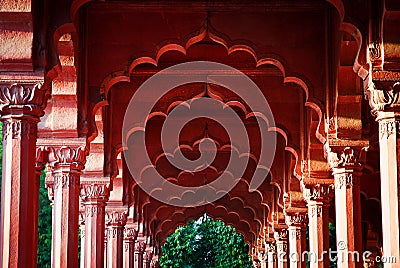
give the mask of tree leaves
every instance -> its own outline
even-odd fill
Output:
[[[248,253],[249,249],[247,244],[244,241],[243,236],[237,233],[233,227],[225,225],[222,221],[215,221],[207,215],[205,215],[196,221],[189,221],[186,226],[178,227],[167,239],[162,248],[162,255],[159,262],[161,267],[170,268],[179,268],[183,267],[198,268],[210,267],[214,268],[225,267],[239,268],[246,267],[252,267],[251,259]]]

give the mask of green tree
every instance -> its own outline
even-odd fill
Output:
[[[243,236],[237,233],[233,227],[225,225],[222,221],[216,221],[206,215],[195,221],[191,221],[186,225],[177,228],[174,233],[168,236],[162,248],[162,255],[160,258],[160,266],[167,268],[207,268],[229,267],[234,268],[252,267],[251,259],[248,253],[249,249],[248,245],[244,242]]]
[[[52,217],[51,219],[52,212],[52,208],[49,201],[47,191],[45,187],[45,175],[44,171],[40,178],[39,203],[39,211],[38,234],[38,267],[49,268],[51,267],[51,252],[52,230]]]

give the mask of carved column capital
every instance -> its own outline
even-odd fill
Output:
[[[329,204],[333,196],[334,192],[334,180],[332,179],[310,179],[306,180],[302,181],[303,192],[303,196],[307,202],[314,201],[322,202],[325,203]]]
[[[288,236],[288,233],[287,228],[281,227],[277,227],[279,228],[274,228],[274,235],[275,241],[280,241],[287,240]]]
[[[304,207],[305,208],[298,208],[290,207],[284,210],[285,217],[285,221],[288,226],[304,227],[307,225],[308,221],[308,209]]]
[[[138,253],[144,253],[146,248],[146,242],[144,241],[136,241],[135,246],[135,252]]]
[[[364,93],[369,101],[370,106],[372,110],[372,114],[376,116],[379,112],[391,110],[398,110],[400,103],[400,82],[393,82],[393,78],[398,79],[398,77],[390,77],[391,73],[389,72],[373,72],[374,81],[369,81],[364,88],[365,88]]]
[[[50,96],[48,90],[43,87],[43,83],[39,81],[30,81],[32,82],[27,82],[7,84],[0,82],[0,112],[3,118],[10,116],[11,117],[22,117],[26,115],[36,116],[37,118],[43,115],[47,100]]]
[[[72,146],[64,145],[60,146],[46,146],[46,148],[49,152],[49,162],[52,167],[70,167],[73,169],[80,171],[84,168],[84,165],[86,161],[86,150],[85,146],[80,145]]]
[[[109,194],[109,184],[101,182],[93,181],[91,182],[87,182],[81,183],[81,187],[80,194],[81,198],[84,203],[97,202],[104,202],[104,203],[108,200]]]
[[[329,165],[331,169],[338,168],[355,168],[360,166],[365,163],[366,157],[366,152],[368,149],[368,142],[364,141],[354,141],[352,146],[348,146],[344,145],[342,141],[332,141],[327,142],[324,146],[324,153]],[[350,141],[346,143],[351,143]]]
[[[107,226],[123,226],[126,224],[127,218],[127,211],[124,209],[118,209],[106,208],[106,214],[105,221]]]
[[[35,167],[37,175],[40,176],[45,168],[46,160],[44,155],[45,153],[41,148],[37,148],[36,151],[36,158]]]
[[[137,237],[138,232],[137,231],[135,228],[130,227],[126,226],[124,230],[124,240],[126,240],[135,241]]]

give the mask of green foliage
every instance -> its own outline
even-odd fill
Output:
[[[196,221],[191,221],[185,226],[178,227],[173,234],[169,235],[162,248],[162,255],[160,258],[160,267],[169,268],[185,268],[226,267],[235,268],[252,267],[251,259],[248,253],[249,249],[248,245],[244,242],[243,236],[237,233],[233,227],[225,225],[222,221],[216,221],[206,215]]]
[[[38,267],[49,268],[51,267],[51,251],[52,229],[52,208],[49,201],[47,193],[47,189],[45,187],[45,173],[43,173],[40,178],[39,204],[39,211],[38,234]]]

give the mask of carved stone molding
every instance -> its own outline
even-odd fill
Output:
[[[302,179],[309,179],[310,177],[310,168],[309,170],[310,164],[310,160],[308,159],[304,159],[306,160],[301,160],[301,167]]]
[[[84,203],[93,201],[94,202],[105,202],[108,200],[109,194],[109,185],[104,183],[98,183],[94,182],[92,183],[88,183],[84,182],[86,183],[81,183],[81,187],[80,194],[81,198]]]
[[[400,126],[399,121],[398,121],[393,118],[394,119],[390,119],[380,120],[379,123],[379,136],[380,140],[387,138],[385,139],[387,139],[393,135],[395,134],[399,135],[400,133]]]
[[[303,180],[303,195],[307,202],[312,201],[318,201],[326,203],[330,202],[334,194],[334,180],[332,179],[315,179],[313,180],[308,180],[310,181]]]
[[[46,146],[46,148],[49,152],[49,162],[51,166],[56,167],[62,167],[64,166],[73,168],[77,170],[83,170],[86,159],[86,150],[84,146],[58,146],[60,147],[52,146]]]
[[[85,205],[85,216],[88,218],[96,216],[102,216],[104,213],[104,206],[92,205]]]
[[[54,189],[56,189],[60,187],[63,188],[67,188],[71,186],[72,185],[79,186],[79,175],[73,173],[55,172],[53,173],[54,185]]]
[[[345,173],[335,174],[335,189],[342,189],[343,187],[350,188],[354,186],[360,186],[360,180],[358,176],[354,176],[351,172],[343,172]]]
[[[15,83],[6,85],[4,84],[0,84],[0,112],[4,115],[8,115],[12,116],[16,111],[21,111],[25,114],[31,115],[39,117],[43,115],[47,100],[49,96],[49,92],[44,88],[42,82],[37,82],[21,83]]]
[[[35,167],[37,175],[40,176],[45,168],[46,161],[45,159],[44,152],[41,148],[37,148],[36,151],[36,158]]]
[[[321,205],[322,206],[316,205],[314,205],[309,208],[310,212],[310,214],[311,218],[318,217],[322,217],[323,215],[323,206]]]
[[[123,228],[121,227],[116,228],[114,227],[108,227],[106,230],[107,241],[110,241],[110,239],[123,238]]]
[[[330,167],[330,168],[334,168],[350,166],[360,166],[365,160],[365,153],[368,147],[356,146],[352,147],[348,146],[341,146],[329,145],[327,142],[324,146],[324,153]]]
[[[369,45],[369,52],[370,60],[372,61],[376,61],[381,59],[381,48],[380,43],[379,41],[375,41]]]
[[[37,131],[37,122],[36,122],[29,120],[22,120],[11,118],[6,118],[8,119],[3,119],[3,126],[2,126],[4,138],[10,137],[13,139],[19,139],[23,136],[32,136],[36,137]]]
[[[124,232],[124,240],[126,240],[135,241],[137,237],[138,232],[137,231],[137,230],[133,228],[125,227]]]
[[[302,238],[302,231],[300,227],[296,227],[295,230],[293,230],[290,234],[291,241],[292,240],[301,240]]]
[[[135,252],[137,253],[141,253],[142,255],[145,251],[146,247],[146,242],[142,241],[136,241],[135,246]]]
[[[389,108],[397,108],[400,104],[400,82],[386,81],[373,81],[375,82],[370,81],[365,88],[364,93],[369,101],[370,106],[372,110],[372,115],[377,115],[378,112],[387,110]]]
[[[288,237],[288,230],[285,228],[276,228],[274,231],[274,237],[276,242],[281,241],[286,241]]]
[[[127,211],[117,210],[111,210],[113,209],[107,210],[106,208],[106,218],[105,216],[106,225],[111,226],[123,226],[126,224],[127,218]]]
[[[303,208],[301,212],[290,211],[285,211],[285,220],[287,225],[290,226],[295,226],[302,227],[308,224],[308,212],[307,208]]]

